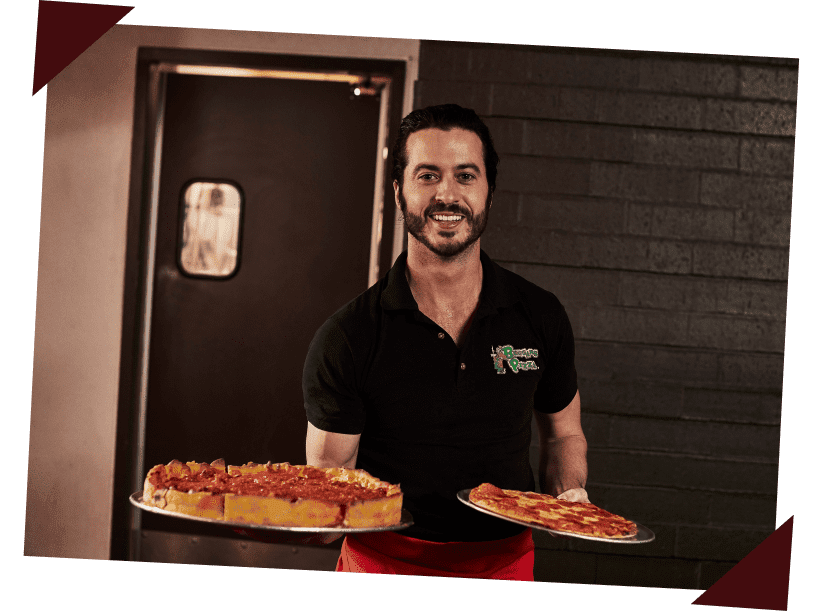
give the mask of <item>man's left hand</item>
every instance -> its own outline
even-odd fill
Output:
[[[565,491],[556,497],[559,499],[565,500],[573,502],[577,502],[590,503],[588,496],[584,488],[574,488]]]

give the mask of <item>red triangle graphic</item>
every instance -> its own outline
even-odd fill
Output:
[[[38,14],[36,48],[34,72],[33,95],[37,92],[135,7],[89,4],[40,0]]]
[[[692,604],[780,611],[786,611],[788,598],[793,522],[793,516],[788,520],[692,603]]]

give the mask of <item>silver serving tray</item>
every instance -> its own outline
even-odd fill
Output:
[[[471,489],[465,489],[457,493],[457,497],[460,501],[478,511],[491,516],[517,524],[548,532],[554,535],[581,539],[598,542],[614,543],[619,544],[633,544],[646,543],[654,540],[655,536],[654,532],[642,525],[632,520],[636,525],[638,529],[637,534],[622,538],[609,538],[599,537],[566,531],[554,530],[516,519],[500,515],[482,507],[476,505],[470,501],[469,496]]]
[[[129,499],[132,505],[149,512],[198,522],[214,524],[234,529],[261,530],[284,532],[316,534],[334,534],[363,533],[393,531],[401,530],[413,525],[412,515],[405,509],[401,509],[401,521],[394,525],[365,528],[337,527],[306,527],[284,526],[229,521],[189,515],[171,511],[149,505],[143,503],[143,492],[139,491],[130,495]]]

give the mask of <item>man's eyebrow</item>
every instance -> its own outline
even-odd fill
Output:
[[[421,163],[413,168],[413,173],[417,173],[419,171],[423,169],[434,171],[439,171],[439,167],[432,164]]]
[[[423,169],[434,171],[438,171],[441,169],[436,165],[424,163],[420,163],[413,168],[413,173],[417,173],[419,171]],[[472,163],[466,163],[455,166],[454,170],[460,170],[471,169],[477,172],[477,173],[481,173],[480,168],[476,164]]]

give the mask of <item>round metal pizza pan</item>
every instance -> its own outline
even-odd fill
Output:
[[[162,515],[205,523],[210,523],[236,529],[262,530],[292,533],[325,534],[342,533],[340,534],[394,531],[401,530],[413,525],[412,515],[405,509],[401,509],[401,521],[394,525],[364,528],[336,527],[306,527],[284,526],[238,522],[189,515],[171,511],[149,505],[143,503],[143,491],[138,491],[129,496],[129,501],[135,506],[145,511]]]
[[[471,502],[469,496],[472,489],[465,489],[457,492],[457,497],[461,502],[478,511],[497,518],[539,530],[546,531],[555,535],[593,541],[620,544],[633,544],[646,543],[654,540],[655,536],[654,532],[642,525],[632,520],[636,525],[638,530],[635,535],[619,538],[609,538],[599,537],[566,531],[556,530],[543,527],[513,518],[503,516],[486,509],[478,506]]]

